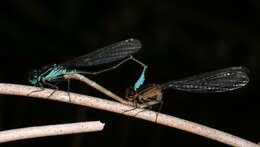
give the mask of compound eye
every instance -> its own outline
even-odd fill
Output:
[[[126,89],[126,98],[129,100],[134,100],[136,96],[137,92],[136,94],[136,90],[135,92],[133,87],[130,87]]]
[[[39,73],[35,70],[32,70],[34,71],[29,72],[29,76],[28,81],[33,85],[37,84],[38,80],[37,82],[38,74]]]

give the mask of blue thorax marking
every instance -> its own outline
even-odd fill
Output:
[[[39,76],[38,81],[40,81],[39,78],[42,78],[43,81],[47,80],[51,80],[56,78],[61,75],[68,74],[75,74],[76,72],[76,70],[68,70],[66,69],[62,66],[61,66],[54,64],[54,67],[52,67],[47,70],[42,74]],[[48,74],[45,76],[43,75]]]
[[[144,82],[145,78],[145,72],[147,68],[147,66],[144,66],[144,67],[143,71],[141,75],[135,84],[134,88],[135,92]]]

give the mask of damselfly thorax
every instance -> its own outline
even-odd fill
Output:
[[[131,87],[127,88],[126,93],[126,98],[130,101],[134,101],[141,104],[148,104],[149,106],[149,102],[153,101],[159,103],[162,101],[163,92],[162,91],[156,84],[147,84],[143,86],[141,86],[136,92],[133,87]]]

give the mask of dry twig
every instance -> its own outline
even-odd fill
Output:
[[[48,98],[49,94],[54,90],[52,89],[45,89],[44,91],[32,93],[30,96],[32,97],[53,100],[70,103],[104,110],[134,117],[154,122],[157,114],[158,113],[150,110],[144,111],[138,108],[132,111],[124,112],[127,110],[133,109],[133,107],[116,102],[94,97],[72,93],[70,95],[71,101],[69,101],[68,92],[59,91],[55,92],[52,96]],[[255,147],[259,147],[259,145],[241,138],[232,135],[215,129],[185,120],[171,116],[165,114],[159,113],[156,123],[157,123],[182,130],[203,136],[232,146],[240,146]],[[14,95],[27,96],[30,92],[39,89],[32,86],[27,86],[15,84],[6,84],[2,83],[0,86],[0,93],[3,94]],[[139,111],[143,111],[143,112],[136,115]]]
[[[24,139],[40,137],[52,136],[59,135],[71,134],[78,133],[94,132],[103,130],[104,126],[104,124],[99,121],[93,121],[91,122],[84,122],[65,124],[54,125],[42,126],[32,127],[16,129],[9,130],[0,132],[0,143],[5,142],[14,141]]]

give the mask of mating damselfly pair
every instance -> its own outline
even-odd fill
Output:
[[[35,70],[29,74],[29,82],[33,85],[41,87],[41,90],[43,90],[45,84],[55,89],[50,95],[52,95],[58,88],[55,83],[60,80],[64,80],[64,75],[69,74],[74,74],[78,73],[83,74],[97,74],[105,72],[116,68],[125,62],[129,60],[133,60],[139,64],[143,66],[143,71],[141,75],[135,84],[134,87],[130,86],[126,91],[126,99],[133,102],[150,106],[155,104],[162,103],[163,91],[169,89],[173,89],[190,92],[203,93],[211,93],[224,92],[234,90],[242,87],[246,85],[249,81],[248,73],[248,69],[244,67],[236,66],[238,67],[231,67],[204,73],[182,79],[168,82],[161,84],[150,84],[142,85],[145,77],[145,73],[147,66],[140,61],[132,57],[133,54],[140,50],[142,46],[140,41],[135,39],[130,39],[118,42],[97,50],[90,53],[65,62],[60,64],[55,64],[43,67],[39,70]],[[118,64],[111,67],[95,72],[78,71],[77,68],[82,67],[87,67],[100,65],[113,62],[121,60]],[[69,78],[68,81],[68,93],[69,91]]]

